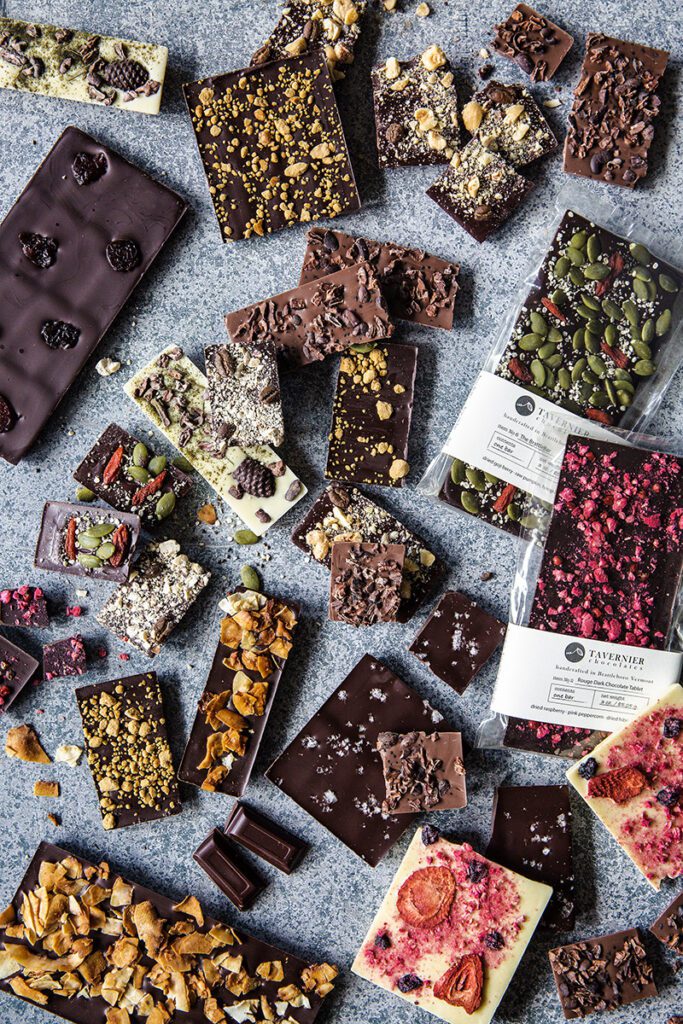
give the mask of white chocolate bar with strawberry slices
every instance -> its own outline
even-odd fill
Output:
[[[451,1024],[489,1024],[514,974],[552,894],[551,887],[525,878],[477,854],[469,844],[456,844],[441,838],[433,827],[418,828],[353,964],[353,972]]]

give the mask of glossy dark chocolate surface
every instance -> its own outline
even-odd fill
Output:
[[[193,858],[212,880],[240,911],[247,910],[253,903],[265,885],[255,872],[238,863],[232,845],[219,829],[214,829],[193,853]]]
[[[231,839],[286,874],[290,874],[298,865],[308,851],[308,844],[254,808],[237,800],[226,823],[224,831]]]
[[[39,662],[4,636],[0,636],[0,713],[7,711],[26,686],[37,677],[39,667]]]

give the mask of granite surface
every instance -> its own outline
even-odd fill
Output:
[[[295,285],[304,247],[303,226],[271,238],[222,246],[179,86],[203,74],[240,68],[265,37],[277,17],[277,0],[153,0],[33,0],[31,4],[8,1],[3,13],[163,43],[172,51],[161,115],[157,118],[6,92],[0,93],[0,215],[65,126],[76,123],[182,192],[191,212],[117,321],[31,454],[18,467],[0,466],[0,584],[40,583],[58,604],[83,606],[79,620],[59,616],[49,633],[51,639],[81,630],[92,652],[103,646],[108,652],[79,684],[147,670],[150,661],[131,650],[129,661],[119,661],[123,646],[97,628],[94,615],[111,590],[105,583],[87,585],[87,597],[76,597],[80,581],[31,569],[43,500],[72,498],[71,473],[105,425],[113,418],[136,434],[150,429],[121,389],[131,373],[167,344],[178,343],[199,362],[204,346],[223,339],[223,313]],[[314,958],[334,960],[347,970],[408,843],[407,835],[373,872],[263,778],[263,771],[366,650],[379,656],[434,703],[470,743],[488,705],[497,663],[496,658],[460,698],[405,651],[428,607],[411,624],[362,630],[326,622],[327,578],[288,541],[300,507],[269,532],[267,542],[245,552],[230,541],[235,523],[226,509],[214,527],[195,523],[194,512],[211,494],[197,483],[178,540],[215,575],[197,607],[154,662],[166,696],[171,744],[178,764],[213,653],[222,593],[236,582],[244,556],[262,571],[266,589],[303,602],[304,623],[267,729],[247,798],[311,842],[312,851],[291,878],[261,865],[271,884],[250,912],[239,916],[190,859],[206,832],[226,819],[231,800],[183,786],[184,812],[175,818],[105,835],[87,767],[54,766],[48,771],[0,759],[0,905],[6,904],[39,840],[46,838],[95,859],[106,857],[129,876],[177,897],[193,891],[212,914]],[[470,5],[454,0],[429,0],[434,12],[425,20],[415,17],[416,0],[400,0],[392,15],[373,0],[355,65],[337,89],[364,208],[338,226],[416,246],[463,263],[455,329],[449,333],[402,325],[395,337],[420,346],[409,485],[399,493],[376,491],[381,501],[429,538],[449,563],[449,585],[464,589],[504,618],[515,560],[515,542],[420,496],[413,487],[443,442],[487,351],[498,317],[518,287],[530,234],[542,227],[564,179],[558,154],[538,172],[538,189],[520,213],[492,240],[480,247],[424,196],[433,168],[377,171],[369,83],[370,64],[392,55],[407,57],[438,41],[452,58],[465,96],[482,61],[478,49],[490,42],[490,27],[509,13],[513,0]],[[555,79],[533,91],[563,101],[549,116],[562,135],[587,30],[601,30],[673,50],[654,149],[655,170],[633,195],[602,186],[601,195],[611,196],[657,231],[662,247],[673,253],[681,226],[683,135],[680,130],[680,1],[669,0],[647,5],[630,0],[565,0],[545,10],[579,40]],[[657,897],[588,812],[575,801],[579,914],[573,939],[654,921],[673,894],[670,887]],[[322,481],[336,370],[334,359],[283,378],[287,439],[282,454],[316,494]],[[517,754],[468,752],[468,809],[440,816],[452,835],[482,849],[488,841],[493,787],[497,784],[561,782],[566,764]],[[50,752],[60,743],[81,743],[73,680],[56,680],[24,694],[0,724],[0,743],[10,725],[33,722]],[[507,1024],[559,1022],[562,1018],[545,954],[553,939],[537,937],[496,1017]],[[427,1015],[347,974],[321,1017],[328,1024],[427,1023]],[[648,938],[662,997],[610,1015],[613,1024],[656,1024],[683,1010],[683,988],[672,971],[673,959]],[[658,413],[652,429],[666,438],[680,434],[680,377]],[[4,997],[0,1004],[1,1024],[37,1024],[48,1018],[41,1010]],[[49,803],[32,798],[32,783],[39,776],[61,780],[63,797]],[[123,370],[106,380],[95,373],[96,358],[106,355],[122,360]],[[520,78],[510,62],[497,57],[496,70],[505,81]],[[11,634],[39,655],[39,634]],[[49,809],[61,815],[58,829],[45,819]],[[156,434],[154,448],[167,450]]]

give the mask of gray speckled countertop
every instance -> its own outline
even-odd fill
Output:
[[[223,337],[222,313],[294,285],[303,251],[303,226],[264,240],[222,246],[180,91],[182,81],[243,66],[276,21],[277,0],[153,0],[37,0],[9,3],[4,13],[167,44],[171,67],[160,117],[152,117],[6,92],[0,93],[0,214],[4,215],[44,154],[68,123],[87,130],[180,191],[190,204],[189,214],[108,335],[31,454],[18,467],[0,466],[0,584],[39,583],[61,605],[76,603],[74,578],[33,571],[33,550],[43,501],[73,495],[72,470],[111,419],[136,432],[149,428],[121,390],[129,375],[169,342],[179,344],[200,363],[204,346]],[[310,841],[313,850],[291,878],[264,867],[271,884],[250,912],[239,916],[197,868],[190,855],[209,829],[225,820],[231,800],[183,786],[184,812],[174,819],[104,834],[88,769],[54,765],[47,773],[0,758],[0,906],[8,902],[38,841],[46,837],[96,860],[105,857],[130,877],[177,897],[194,892],[213,914],[315,959],[331,958],[347,970],[408,843],[407,835],[373,872],[263,778],[263,771],[366,650],[383,658],[471,739],[486,711],[495,673],[494,661],[459,699],[405,651],[427,609],[410,624],[357,632],[326,622],[326,576],[290,544],[289,534],[299,512],[293,512],[247,555],[262,571],[266,588],[303,602],[305,617],[299,643],[278,695],[247,797]],[[411,56],[436,40],[450,54],[466,88],[481,61],[477,51],[490,41],[490,26],[510,12],[513,0],[496,0],[483,6],[455,0],[429,0],[434,14],[424,21],[414,16],[417,0],[398,0],[403,10],[386,16],[373,0],[355,65],[338,92],[364,208],[338,226],[428,249],[462,263],[463,288],[452,334],[402,325],[396,338],[416,341],[420,348],[410,459],[414,486],[445,438],[489,347],[498,318],[519,285],[529,234],[541,227],[564,180],[558,155],[541,167],[536,193],[506,228],[480,247],[423,195],[435,172],[425,167],[380,174],[375,163],[369,68],[379,58]],[[601,30],[672,50],[654,149],[655,170],[635,194],[606,189],[658,232],[663,247],[672,246],[681,228],[683,133],[672,134],[681,106],[680,0],[645,5],[631,0],[563,0],[542,6],[579,40],[557,77],[535,92],[560,96],[563,105],[549,112],[553,125],[562,132],[587,30]],[[212,528],[193,523],[194,510],[211,495],[198,486],[186,505],[190,516],[178,533],[187,551],[214,571],[211,586],[153,664],[134,651],[126,664],[116,659],[123,647],[98,629],[93,616],[111,588],[91,583],[81,620],[57,619],[49,635],[64,636],[79,628],[94,649],[104,641],[110,656],[94,665],[84,681],[93,682],[154,667],[165,690],[173,751],[179,761],[214,649],[220,596],[236,581],[242,553],[231,541],[231,516]],[[513,541],[422,497],[410,485],[401,492],[379,493],[380,500],[428,537],[449,562],[449,584],[464,589],[504,618],[516,558]],[[574,807],[579,912],[575,938],[637,924],[646,928],[667,904],[671,889],[656,895],[583,806]],[[322,481],[335,369],[331,360],[285,378],[286,458],[317,494]],[[488,840],[493,789],[497,783],[561,782],[566,764],[522,755],[478,752],[467,756],[470,806],[441,816],[451,834],[483,848]],[[0,724],[0,743],[10,725],[33,721],[48,749],[82,740],[71,680],[61,680],[26,693]],[[499,1022],[545,1024],[563,1019],[544,954],[552,941],[541,935],[535,939],[498,1013]],[[431,1018],[348,974],[320,1018],[330,1024],[406,1024]],[[613,1024],[656,1024],[683,1010],[683,991],[663,950],[649,940],[662,997],[610,1015]],[[653,423],[653,431],[671,438],[681,427],[679,376]],[[40,1010],[2,996],[1,1024],[37,1024],[47,1018]],[[38,775],[60,779],[63,797],[55,803],[33,799],[31,786]],[[125,365],[119,374],[103,380],[93,368],[102,355],[117,356]],[[514,65],[499,58],[499,77],[515,79]],[[48,810],[59,811],[63,825],[57,830],[45,820]],[[484,569],[496,572],[489,582],[479,580]],[[21,635],[35,652],[38,637]]]

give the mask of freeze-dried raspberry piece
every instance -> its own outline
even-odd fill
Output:
[[[610,799],[619,804],[625,803],[641,793],[647,785],[647,780],[644,774],[637,768],[630,766],[626,766],[595,776],[588,781],[588,798],[598,797]]]
[[[456,886],[454,877],[450,870],[444,867],[428,867],[413,872],[402,885],[397,895],[397,908],[400,915],[408,924],[427,929],[434,929],[448,916],[455,894]]]

